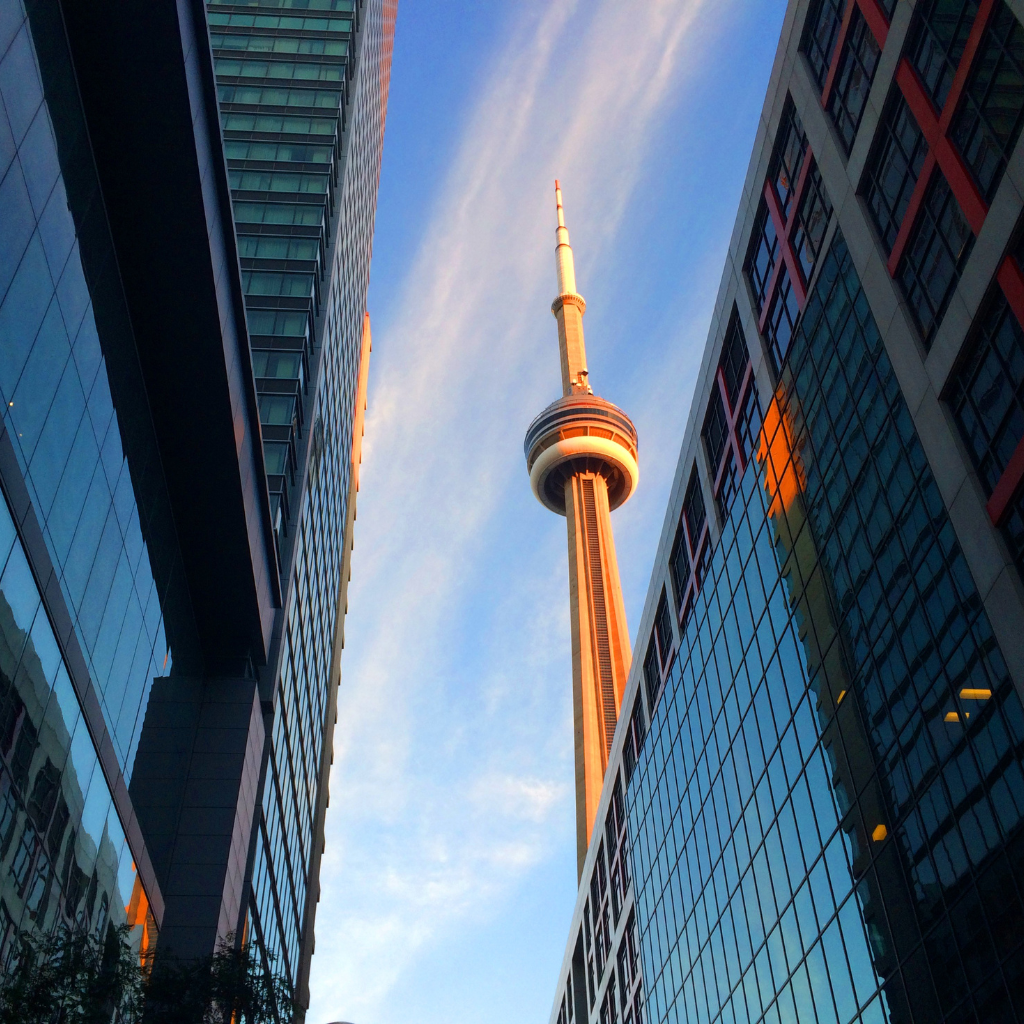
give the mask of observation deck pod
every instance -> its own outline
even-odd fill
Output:
[[[565,483],[574,473],[598,472],[607,482],[610,509],[614,510],[626,502],[636,488],[639,478],[637,432],[630,418],[618,407],[597,396],[580,393],[558,399],[537,416],[528,429],[524,446],[533,493],[547,509],[565,516]]]

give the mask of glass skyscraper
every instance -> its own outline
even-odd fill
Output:
[[[1008,2],[817,0],[789,4],[727,272],[723,280],[681,457],[602,799],[605,830],[591,842],[551,1021],[893,1024],[1020,1022],[1024,1016],[1024,597],[1017,519],[1024,473],[1024,254],[1024,146],[1024,24]]]
[[[191,956],[247,936],[272,955],[305,1006],[323,836],[370,338],[365,307],[396,7],[394,0],[312,0],[208,5],[207,20],[186,5],[147,3],[129,20],[113,0],[0,0],[0,490],[0,966],[5,966],[19,931],[131,924],[138,948]]]
[[[273,706],[260,824],[256,836],[251,923],[259,939],[301,988],[307,983],[323,836],[323,813],[330,762],[340,655],[341,587],[352,467],[353,427],[397,0],[238,0],[232,3],[215,0],[207,5],[246,306],[286,611],[272,648],[271,669],[260,695]]]

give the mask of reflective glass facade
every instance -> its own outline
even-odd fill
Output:
[[[133,940],[139,950],[150,949],[156,940],[156,926],[106,778],[22,544],[5,501],[0,506],[0,555],[5,563],[0,580],[0,779],[0,968],[5,970],[16,947],[13,940],[20,931],[50,931],[56,926],[76,927],[101,935],[108,924],[133,926]]]
[[[1024,1021],[1024,535],[1024,433],[1020,394],[1024,373],[1024,224],[1020,13],[1004,0],[820,0],[792,1],[762,117],[769,130],[753,155],[644,609],[599,811],[606,826],[591,839],[550,1021],[554,1024],[829,1022],[833,1024],[1019,1024]],[[631,857],[622,862],[618,801],[621,793]]]
[[[315,872],[323,839],[318,814],[327,780],[334,715],[331,682],[340,650],[335,650],[350,485],[353,420],[367,290],[396,3],[377,0],[283,0],[224,3],[207,3],[231,187],[276,533],[286,586],[285,619],[271,669],[273,717],[252,883],[251,924],[255,935],[301,992],[312,951],[312,924],[318,890]]]
[[[1024,715],[974,588],[842,238],[837,235],[826,259],[775,395],[768,402],[755,459],[749,462],[711,563],[628,791],[641,951],[650,1020],[875,1021],[1013,1020],[1011,994],[1024,992],[1023,907],[1015,878],[1024,877]]]
[[[66,52],[48,36],[41,48],[34,34],[48,7],[37,3],[31,23],[20,0],[0,0],[0,391],[4,423],[0,439],[0,695],[0,961],[6,963],[15,931],[76,926],[102,933],[108,922],[134,924],[137,943],[149,948],[155,940],[155,923],[126,836],[128,801],[116,805],[111,792],[131,779],[147,696],[155,676],[169,670],[172,661],[161,613],[161,594],[140,524],[151,509],[139,509],[126,457],[101,342],[115,344],[114,333],[128,329],[109,276],[112,249],[76,94],[58,87],[71,78]],[[100,747],[110,754],[101,765]]]
[[[89,285],[103,265],[87,267],[78,242],[76,216],[83,219],[100,197],[94,176],[89,190],[87,157],[73,169],[76,192],[69,198],[58,150],[71,151],[76,138],[57,139],[43,89],[30,29],[19,0],[3,0],[15,29],[0,39],[6,43],[0,78],[6,116],[0,122],[0,247],[0,384],[4,421],[76,629],[123,774],[130,779],[146,698],[154,677],[169,672],[171,658],[163,628],[160,599],[140,527],[140,517],[109,384]],[[109,252],[93,258],[98,264]]]

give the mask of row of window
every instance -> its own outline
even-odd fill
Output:
[[[218,57],[215,61],[215,70],[218,75],[267,79],[276,79],[312,81],[344,81],[346,68],[344,63],[299,62],[283,61],[261,61],[230,59]]]
[[[702,442],[712,480],[712,490],[722,521],[727,517],[747,463],[753,455],[761,420],[760,406],[752,376],[748,348],[735,306],[727,330],[701,432]],[[669,560],[669,575],[673,601],[664,590],[656,611],[654,625],[646,650],[643,672],[649,707],[654,708],[670,671],[676,651],[670,609],[674,606],[678,611],[677,620],[685,624],[703,580],[710,551],[710,536],[703,490],[696,463],[691,470]],[[798,146],[789,152],[790,166],[803,159]],[[791,178],[776,169],[776,180],[787,181]]]
[[[235,201],[233,207],[236,223],[292,225],[322,226],[324,221],[324,211],[322,206],[309,203],[263,203]]]
[[[272,171],[245,171],[232,168],[229,172],[229,183],[231,188],[246,191],[263,191],[324,194],[328,192],[329,179],[326,174],[297,173]]]
[[[340,104],[340,92],[297,88],[263,87],[228,85],[218,85],[218,98],[220,102],[255,105],[288,106],[315,108],[338,108]]]
[[[796,322],[803,304],[816,260],[820,254],[832,211],[832,205],[808,144],[803,127],[792,101],[787,100],[777,139],[774,147],[745,262],[745,269],[753,289],[760,330],[765,338],[774,369],[778,372],[786,358]]]
[[[349,18],[300,17],[283,15],[256,15],[237,13],[221,13],[212,11],[207,14],[210,27],[218,27],[298,30],[316,32],[351,33],[353,21]]]
[[[333,136],[337,132],[338,120],[335,116],[329,119],[288,115],[229,112],[221,115],[222,125],[225,132],[255,132]]]
[[[320,254],[320,238],[261,235],[239,235],[237,240],[239,256],[245,258],[258,258],[280,260],[301,260],[312,261],[317,260]]]
[[[868,161],[860,188],[890,262],[890,272],[900,285],[926,347],[930,346],[972,249],[973,243],[1024,124],[1024,30],[1004,0],[996,0],[983,27],[978,19],[986,16],[977,0],[925,0],[917,5],[897,74]],[[861,9],[869,0],[850,0],[853,10],[847,29],[843,30],[844,5],[835,0],[819,0],[808,20],[802,45],[846,153],[850,153],[866,107],[885,36],[884,27],[873,30]],[[973,31],[981,33],[976,52],[967,45]]]
[[[206,0],[210,6],[286,8],[296,10],[307,10],[341,12],[355,12],[355,0]]]
[[[348,39],[333,39],[262,35],[251,35],[220,33],[213,32],[210,37],[213,50],[232,50],[249,52],[323,55],[328,56],[348,56]]]
[[[277,143],[257,141],[252,142],[228,139],[224,143],[225,155],[228,159],[330,164],[334,154],[334,146],[321,146],[293,143]]]
[[[268,296],[286,296],[307,298],[311,296],[314,284],[310,274],[258,271],[243,271],[242,276],[243,287],[247,295]]]

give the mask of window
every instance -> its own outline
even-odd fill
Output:
[[[319,238],[292,238],[267,235],[262,236],[238,235],[239,257],[283,260],[288,259],[313,261],[318,258],[320,249]]]
[[[28,804],[28,811],[41,833],[45,833],[56,804],[58,792],[60,785],[60,772],[49,757],[37,772],[31,795]]]
[[[613,918],[617,923],[630,883],[628,859],[629,846],[626,825],[625,808],[620,778],[616,777],[609,809],[605,824],[605,838],[608,845],[610,868],[611,895]]]
[[[769,169],[768,178],[776,193],[784,219],[788,218],[792,200],[797,188],[808,146],[802,125],[791,100],[787,100]]]
[[[702,434],[706,452],[710,466],[716,468],[720,465],[721,459],[728,437],[728,423],[720,391],[715,380],[709,401]]]
[[[287,115],[232,112],[222,114],[222,124],[225,131],[249,132],[253,131],[332,136],[336,133],[338,126],[338,118],[315,118]]]
[[[611,951],[611,932],[610,923],[608,881],[604,843],[599,846],[590,885],[590,904],[594,909],[593,923],[594,927],[594,946],[596,961],[596,978],[599,984]]]
[[[264,455],[265,469],[268,476],[280,476],[286,473],[289,463],[289,444],[277,442],[264,442]]]
[[[211,6],[220,5],[227,5],[241,7],[297,8],[307,10],[341,11],[350,12],[354,10],[354,0],[206,0]]]
[[[902,94],[897,92],[888,104],[866,172],[864,196],[887,254],[891,253],[927,154],[927,143]]]
[[[778,258],[779,242],[773,219],[770,215],[766,201],[762,199],[755,222],[746,267],[753,289],[758,311],[762,308],[767,296],[773,273]]]
[[[788,353],[794,329],[800,312],[797,297],[794,291],[788,270],[784,269],[782,273],[779,287],[776,293],[766,325],[766,335],[769,351],[776,374],[780,373]]]
[[[688,548],[685,532],[680,522],[670,557],[670,571],[674,588],[677,606],[682,607],[686,594],[687,587],[691,574],[691,558]]]
[[[969,352],[953,373],[949,401],[956,422],[987,494],[992,493],[1024,434],[1024,332],[1000,290],[990,300],[975,339],[968,344]]]
[[[345,64],[340,62],[329,63],[311,62],[300,63],[276,60],[272,61],[244,60],[225,58],[216,58],[215,63],[215,72],[219,75],[230,77],[241,77],[315,81],[343,81],[345,76]]]
[[[648,698],[648,703],[652,710],[652,715],[660,692],[661,682],[660,664],[658,660],[655,637],[651,636],[644,662],[644,675]]]
[[[1024,28],[1002,0],[997,1],[993,15],[985,32],[952,128],[952,138],[970,167],[985,198],[991,201],[1011,153],[1020,134],[1024,110]]]
[[[920,77],[936,107],[941,110],[949,93],[979,7],[979,0],[922,0],[915,9],[915,18],[907,51],[907,55]]]
[[[663,667],[663,673],[667,672],[674,645],[668,602],[663,591],[655,621],[655,634],[658,644],[659,654]]]
[[[317,205],[294,203],[266,203],[234,202],[233,207],[236,222],[243,223],[298,224],[322,226],[324,218],[322,199]]]
[[[653,711],[662,686],[670,668],[674,650],[674,645],[670,614],[666,595],[663,590],[659,603],[644,665],[644,671],[647,688],[649,704]]]
[[[880,56],[880,49],[859,8],[855,7],[835,80],[829,100],[829,109],[847,154],[851,150],[861,122]]]
[[[689,534],[691,549],[696,550],[699,546],[706,522],[706,513],[703,494],[695,466],[692,471],[684,502],[683,512]]]
[[[209,26],[228,26],[242,28],[272,29],[276,28],[320,32],[350,32],[352,27],[351,19],[316,18],[279,15],[223,14],[210,11],[207,15]]]
[[[338,108],[340,104],[340,92],[335,90],[319,90],[299,88],[271,87],[261,87],[249,85],[218,85],[218,99],[223,103],[233,103],[253,105],[288,106],[315,108]]]
[[[623,1020],[623,1024],[642,1024],[642,981],[637,940],[635,915],[631,913],[623,933],[618,952],[618,977]]]
[[[625,780],[628,785],[640,756],[645,736],[645,724],[643,702],[639,693],[634,704],[624,745],[623,755]]]
[[[737,434],[740,450],[744,460],[748,462],[754,452],[758,441],[762,423],[762,417],[756,385],[752,381],[747,391],[745,400],[737,421]]]
[[[613,972],[608,984],[602,1006],[600,1016],[600,1024],[617,1024],[618,1020],[618,1007],[616,995],[616,991],[615,976]]]
[[[723,523],[728,516],[734,498],[739,488],[740,471],[736,464],[734,453],[731,449],[725,459],[719,474],[716,497],[719,513]]]
[[[591,924],[590,903],[588,899],[584,909],[584,925],[585,947],[587,958],[587,974],[589,1005],[592,1010],[596,1000],[593,947],[591,935]]]
[[[701,583],[704,558],[709,545],[706,533],[706,516],[703,494],[697,474],[697,467],[693,466],[672,551],[670,555],[670,574],[675,592],[680,621],[685,621],[692,606],[694,593]]]
[[[722,351],[720,366],[725,382],[727,395],[730,405],[735,408],[749,361],[749,355],[744,335],[740,325],[738,312],[734,306]]]
[[[272,36],[252,34],[231,34],[213,32],[210,36],[213,50],[225,50],[267,53],[272,52],[277,53],[346,56],[348,52],[348,40],[342,39],[305,38],[285,36]]]
[[[313,278],[307,274],[279,273],[256,271],[245,271],[242,275],[243,289],[247,295],[284,296],[307,298],[311,297],[313,286]]]
[[[284,395],[263,394],[259,396],[260,414],[261,423],[265,425],[291,425],[293,421],[295,401],[293,397]]]
[[[281,161],[303,163],[330,163],[334,154],[334,146],[287,143],[279,144],[264,142],[251,142],[229,139],[224,142],[224,153],[228,159],[270,161]]]
[[[261,191],[324,194],[328,193],[328,175],[264,171],[244,171],[232,168],[229,172],[229,184],[232,189],[248,191]]]
[[[806,279],[810,280],[813,267],[820,253],[832,211],[832,207],[816,164],[812,164],[808,174],[804,193],[801,199],[800,209],[795,232],[793,245]],[[731,400],[735,405],[736,397],[730,396]]]
[[[301,354],[297,352],[254,350],[252,354],[255,377],[270,378],[299,379],[301,374]]]
[[[307,313],[252,309],[247,311],[247,323],[250,333],[256,335],[304,337],[308,328],[308,318]],[[254,352],[254,361],[256,356]]]
[[[941,320],[950,297],[958,282],[973,245],[974,236],[960,207],[940,169],[936,168],[906,251],[901,261],[897,276],[926,345],[930,345]]]
[[[806,55],[819,88],[824,88],[839,37],[846,5],[845,0],[817,0],[807,20],[802,49]]]

